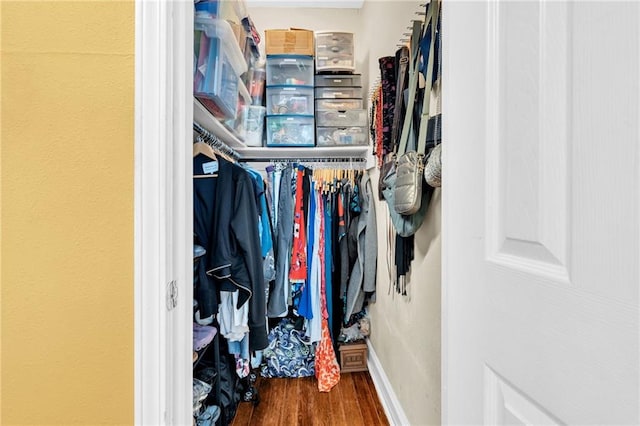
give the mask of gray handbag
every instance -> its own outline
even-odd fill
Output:
[[[424,169],[424,176],[426,183],[435,188],[441,186],[441,174],[442,170],[441,153],[441,144],[437,144],[431,151],[428,158],[427,163]]]
[[[422,111],[418,136],[418,146],[416,151],[407,151],[408,141],[412,125],[413,111],[419,74],[419,57],[415,48],[414,64],[410,71],[409,100],[398,151],[396,167],[396,178],[394,190],[394,210],[401,215],[412,215],[420,210],[423,192],[422,188],[425,152],[429,117],[430,98],[433,76],[435,35],[439,11],[439,5],[437,0],[431,0],[428,9],[424,29],[431,28],[430,48],[427,65],[427,72]],[[420,31],[416,32],[415,24],[412,40],[418,40]],[[417,45],[416,41],[413,45]]]

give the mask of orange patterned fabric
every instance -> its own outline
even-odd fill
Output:
[[[320,392],[328,392],[340,381],[340,370],[329,331],[328,322],[328,313],[326,305],[325,261],[324,218],[324,213],[322,196],[318,194],[318,209],[316,213],[320,221],[319,244],[319,260],[321,267],[321,310],[322,322],[321,326],[322,330],[321,339],[317,346],[315,356],[315,374],[318,381],[318,387]]]
[[[315,374],[318,381],[318,388],[320,392],[328,392],[340,381],[340,369],[336,357],[329,331],[327,319],[322,318],[322,338],[317,347],[315,356],[316,360],[315,370]]]

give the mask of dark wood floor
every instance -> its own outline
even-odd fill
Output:
[[[314,425],[324,425],[328,426],[343,425],[356,426],[389,425],[371,378],[368,372],[357,372],[355,373],[342,373],[340,381],[329,393],[318,392],[316,378],[287,379],[289,378],[273,379],[259,378],[257,384],[260,402],[257,406],[247,402],[241,402],[232,426],[257,425],[297,425],[301,426]]]

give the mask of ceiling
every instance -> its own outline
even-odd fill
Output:
[[[296,8],[353,8],[358,9],[362,7],[365,0],[245,0],[246,4],[249,8],[254,7],[273,7]]]

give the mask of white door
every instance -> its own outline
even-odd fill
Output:
[[[444,128],[443,249],[443,424],[639,424],[639,365],[640,199],[640,2],[445,1],[443,15],[445,91],[443,95]]]

